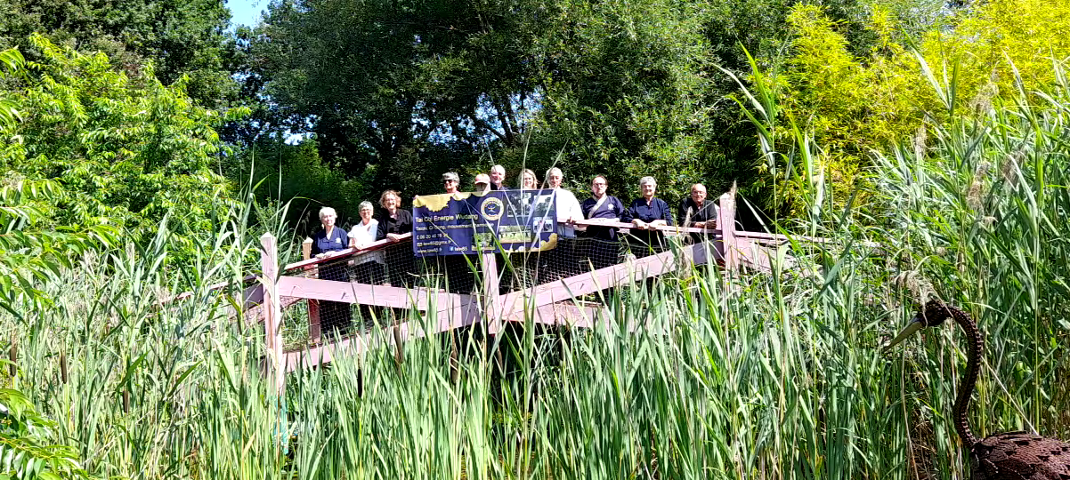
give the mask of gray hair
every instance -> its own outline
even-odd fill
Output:
[[[321,221],[327,215],[333,215],[337,216],[336,210],[331,207],[325,206],[319,210],[319,218]]]
[[[369,201],[363,201],[359,204],[358,208],[358,212],[363,210],[366,208],[370,209],[374,211],[374,207],[372,203]]]
[[[505,168],[502,165],[498,164],[491,167],[490,172],[495,172],[493,171],[499,170],[504,176],[505,172]]]
[[[556,167],[553,167],[548,170],[547,169],[546,177],[548,177],[554,174],[555,173],[564,177],[563,173],[560,168]]]
[[[657,184],[657,183],[653,176],[645,176],[640,179],[639,184],[641,186],[649,183],[650,184],[654,185],[656,188]]]

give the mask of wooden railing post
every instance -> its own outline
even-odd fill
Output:
[[[307,301],[307,308],[309,323],[309,339],[314,343],[319,343],[321,339],[321,330],[319,302],[311,299]],[[306,238],[302,244],[302,260],[309,260],[311,257],[311,250],[313,242],[313,238]]]
[[[730,271],[734,271],[738,269],[740,265],[739,251],[738,244],[735,233],[735,214],[736,210],[735,203],[736,186],[734,183],[732,188],[726,193],[721,196],[719,200],[719,215],[718,222],[722,235],[723,258],[726,270]]]
[[[284,381],[285,369],[283,351],[281,321],[282,321],[280,300],[276,286],[278,275],[278,268],[277,245],[275,237],[269,233],[265,233],[260,239],[262,246],[261,257],[262,275],[260,280],[264,287],[264,294],[263,305],[266,348],[268,356],[267,374],[280,397],[284,389]]]
[[[500,330],[501,324],[502,306],[499,291],[499,274],[496,262],[496,255],[492,253],[482,254],[483,272],[484,317],[487,322],[485,326],[487,334],[495,334]]]

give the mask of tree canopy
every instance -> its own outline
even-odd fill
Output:
[[[4,138],[13,139],[0,149],[0,171],[10,181],[48,181],[57,186],[56,193],[37,206],[39,213],[25,220],[41,228],[87,228],[106,224],[122,228],[131,240],[153,233],[164,216],[172,212],[171,228],[181,237],[212,236],[214,220],[224,215],[233,197],[231,183],[214,171],[221,156],[227,152],[214,128],[227,121],[236,120],[241,110],[224,113],[199,107],[185,94],[183,81],[170,86],[162,85],[149,68],[132,76],[112,66],[105,54],[87,55],[55,45],[42,36],[33,35],[33,47],[39,51],[42,60],[29,63],[24,76],[0,89],[0,94],[17,99],[21,120],[2,125]]]
[[[163,85],[170,85],[184,76],[190,77],[185,81],[188,94],[202,105],[216,107],[236,101],[237,83],[231,78],[237,60],[234,39],[226,32],[231,17],[222,0],[0,0],[0,48],[19,46],[31,61],[36,59],[37,52],[29,38],[32,33],[44,34],[54,43],[71,47],[83,53],[104,52],[115,65],[130,71],[139,69],[147,62],[152,64],[154,73]]]

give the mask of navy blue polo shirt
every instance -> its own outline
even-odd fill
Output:
[[[322,228],[314,234],[311,254],[315,255],[326,252],[343,250],[348,248],[348,237],[346,231],[336,225],[332,230],[330,236],[328,236],[326,230]]]
[[[651,199],[649,205],[644,198],[639,198],[633,201],[629,207],[628,212],[631,218],[640,220],[646,223],[650,223],[656,220],[665,220],[669,226],[674,225],[674,221],[672,211],[665,201],[655,197]]]
[[[623,206],[622,202],[617,198],[613,196],[607,196],[605,201],[595,210],[594,208],[598,201],[593,198],[586,199],[581,205],[581,209],[585,218],[590,219],[602,218],[607,219],[617,218],[622,222],[627,222],[631,221],[629,213]],[[587,226],[587,236],[609,240],[616,240],[617,229],[609,227]]]

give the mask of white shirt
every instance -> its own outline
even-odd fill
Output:
[[[358,248],[360,248],[376,241],[378,222],[376,219],[371,219],[366,226],[362,220],[353,226],[349,234],[349,238],[354,241]],[[358,260],[358,263],[365,263],[368,261],[375,261],[383,263],[382,252],[376,251],[360,255],[362,258]]]
[[[558,229],[562,236],[571,238],[575,236],[575,230],[573,226],[559,224],[570,219],[583,219],[584,216],[579,202],[572,192],[561,188],[554,188],[557,221],[559,222]]]

